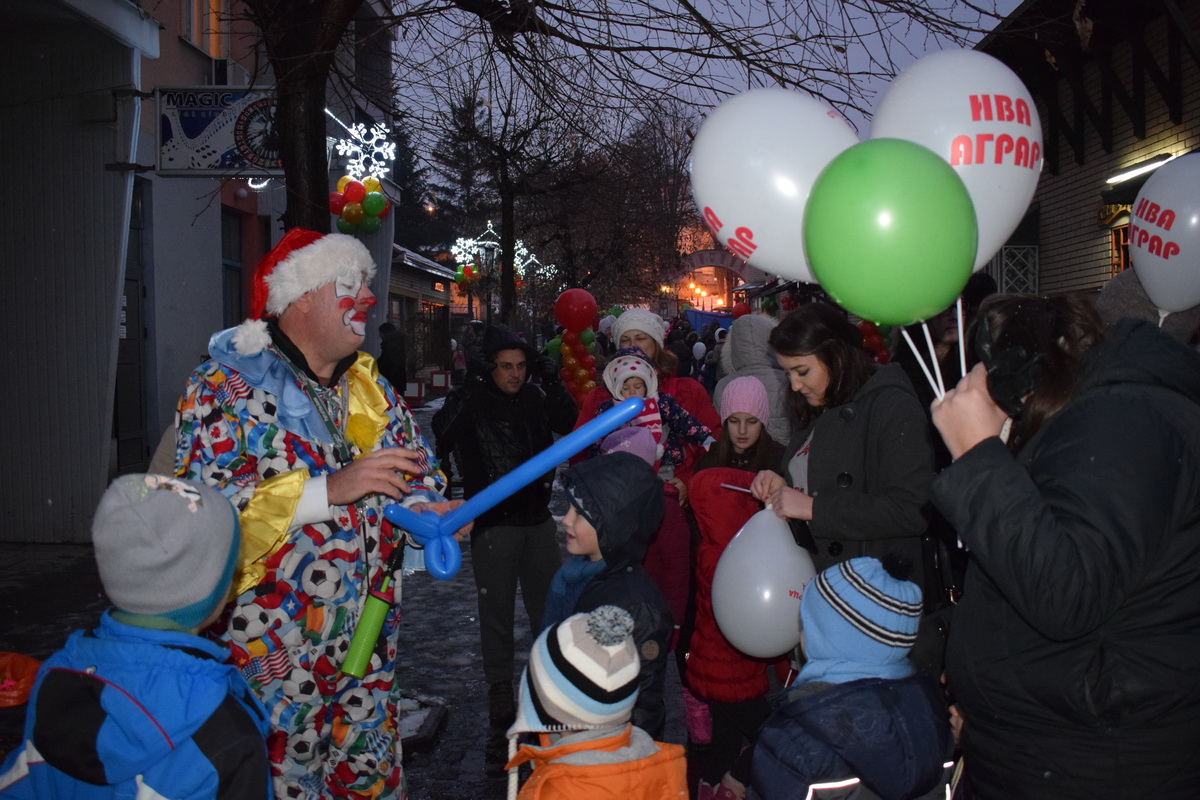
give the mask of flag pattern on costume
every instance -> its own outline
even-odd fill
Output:
[[[266,706],[274,730],[270,748],[277,796],[401,799],[403,782],[396,705],[392,698],[399,633],[399,610],[387,616],[366,676],[360,681],[339,674],[357,622],[361,599],[396,545],[397,534],[376,504],[332,506],[333,519],[302,526],[262,562],[266,575],[252,588],[241,594],[211,630],[230,646],[233,660]],[[340,468],[335,447],[288,431],[276,415],[285,386],[253,385],[251,379],[210,360],[193,373],[179,407],[180,462],[186,477],[217,487],[243,512],[261,480],[300,469],[315,477]],[[412,480],[413,489],[442,493],[447,483],[408,409],[382,380],[385,407],[374,409],[388,419],[377,447],[398,446],[419,451],[427,474]],[[261,357],[275,358],[268,349]]]

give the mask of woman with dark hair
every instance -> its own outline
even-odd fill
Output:
[[[971,551],[964,596],[956,608],[946,656],[949,683],[965,717],[963,741],[965,774],[978,798],[1194,798],[1200,781],[1200,586],[1200,356],[1144,321],[1124,320],[1102,339],[1103,324],[1084,299],[1068,297],[996,296],[982,304],[974,348],[982,361],[932,409],[934,422],[955,461],[934,480],[932,497]]]
[[[824,303],[808,303],[790,312],[772,331],[768,340],[778,362],[787,374],[798,425],[786,449],[780,471],[762,470],[751,485],[755,497],[771,505],[779,517],[807,524],[807,532],[793,524],[798,539],[813,549],[817,571],[852,558],[866,556],[880,558],[891,553],[907,556],[914,566],[913,580],[924,588],[922,537],[926,529],[925,507],[933,470],[932,444],[925,414],[904,371],[898,365],[877,366],[863,344],[861,333],[839,309]]]

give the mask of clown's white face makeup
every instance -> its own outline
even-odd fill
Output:
[[[362,273],[353,275],[341,275],[334,281],[334,294],[339,306],[343,310],[342,321],[357,337],[365,337],[368,309],[376,303],[373,293],[365,286]]]

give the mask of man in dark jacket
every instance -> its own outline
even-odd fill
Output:
[[[565,434],[571,431],[579,410],[559,379],[553,361],[536,361],[535,350],[505,327],[491,326],[484,331],[477,356],[469,361],[467,381],[450,395],[432,420],[438,452],[452,452],[466,495],[468,499],[552,444],[554,433]],[[550,581],[561,562],[555,523],[548,509],[554,477],[552,470],[477,518],[470,543],[478,594],[482,654],[490,693],[490,718],[495,728],[506,729],[516,716],[513,692],[514,646],[513,640],[515,599],[518,581],[532,629],[539,625]],[[535,362],[543,381],[541,388],[528,382]]]

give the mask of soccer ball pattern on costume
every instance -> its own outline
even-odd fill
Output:
[[[400,617],[398,601],[387,616],[368,673],[360,680],[338,675],[366,592],[391,553],[398,537],[376,503],[333,507],[334,519],[291,530],[283,545],[266,558],[264,578],[236,598],[231,610],[214,628],[231,647],[233,659],[267,708],[272,726],[267,745],[273,764],[276,794],[284,798],[401,798],[405,796],[395,702],[392,696]],[[289,373],[283,381],[278,370],[262,370],[255,387],[241,372],[209,360],[191,376],[179,409],[180,459],[186,463],[186,477],[216,486],[243,512],[261,481],[298,469],[315,476],[340,467],[334,446],[286,429],[277,412],[303,388]],[[446,484],[410,413],[385,382],[379,381],[386,407],[374,409],[388,420],[376,447],[395,445],[421,451],[431,467],[419,484],[441,494]],[[344,399],[336,388],[323,389],[318,400],[336,409]],[[351,370],[370,368],[364,355]],[[268,349],[260,358],[278,358]]]

